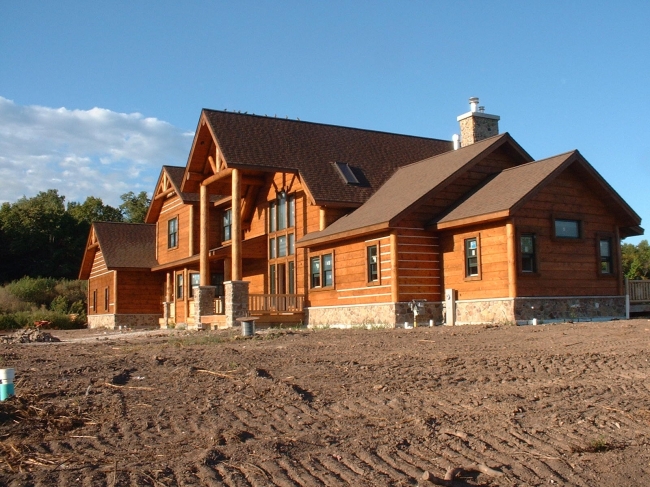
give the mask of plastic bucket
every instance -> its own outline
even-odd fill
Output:
[[[3,401],[10,397],[14,396],[15,392],[13,383],[4,383],[0,384],[0,401]]]
[[[13,383],[15,378],[15,370],[12,368],[8,368],[4,369],[0,369],[0,382],[5,383]]]

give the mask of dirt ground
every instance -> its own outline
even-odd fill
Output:
[[[449,485],[515,486],[554,485],[585,486],[637,486],[650,484],[650,320],[639,320],[518,327],[471,326],[384,330],[290,330],[261,332],[254,339],[243,339],[234,332],[195,332],[165,331],[126,333],[85,330],[53,333],[61,343],[0,344],[0,367],[16,368],[16,397],[0,403],[0,485],[17,486],[372,486],[435,485],[422,474],[441,484],[449,468],[464,468]]]

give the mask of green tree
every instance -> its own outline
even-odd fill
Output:
[[[74,202],[70,202],[67,207],[68,213],[79,222],[84,222],[88,224],[98,221],[120,222],[124,220],[122,213],[119,209],[103,203],[102,199],[89,195],[83,203]]]
[[[650,279],[650,246],[647,240],[642,240],[638,245],[628,244],[624,244],[621,246],[622,256],[622,264],[624,275],[630,279]]]
[[[149,207],[150,201],[145,191],[142,191],[137,195],[131,191],[120,196],[123,202],[119,207],[124,216],[124,221],[131,223],[144,223],[147,212]]]

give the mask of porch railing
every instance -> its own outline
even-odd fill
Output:
[[[629,280],[628,283],[629,294],[629,298],[631,303],[638,302],[646,302],[650,301],[650,280]]]
[[[304,304],[304,296],[295,294],[249,294],[249,312],[256,312],[271,313],[276,312],[280,313],[285,312],[289,313],[293,312],[296,313],[303,312]]]
[[[225,297],[221,296],[217,297],[215,297],[214,302],[214,312],[213,314],[217,315],[221,315],[225,314]]]

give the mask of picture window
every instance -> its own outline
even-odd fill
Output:
[[[555,238],[570,239],[577,239],[581,238],[580,225],[580,220],[559,219],[555,219],[554,224]]]

